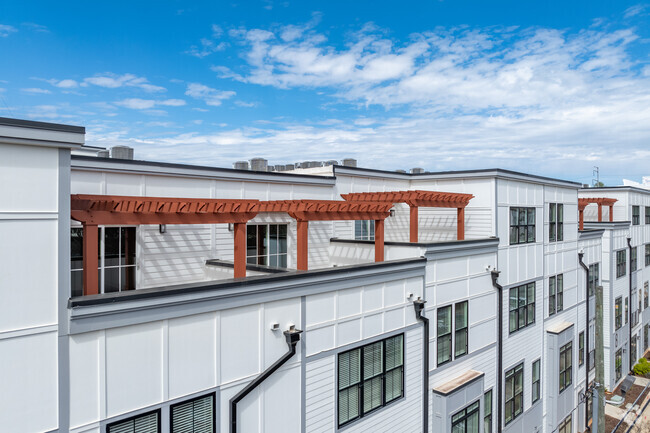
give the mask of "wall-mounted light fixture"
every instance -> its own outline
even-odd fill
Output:
[[[166,224],[160,224],[159,227],[159,232],[162,234],[166,233]]]
[[[394,217],[395,215],[395,209],[393,208],[391,208],[389,212],[390,217]]]
[[[230,232],[234,232],[234,223],[228,223],[228,231]]]

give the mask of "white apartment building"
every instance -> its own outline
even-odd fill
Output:
[[[3,236],[0,323],[0,424],[16,432],[401,432],[582,432],[585,427],[585,405],[580,400],[595,336],[587,325],[587,276],[580,264],[601,264],[597,283],[607,287],[614,229],[601,227],[578,231],[578,184],[498,169],[440,173],[408,174],[336,166],[305,170],[301,173],[271,173],[98,157],[84,147],[84,128],[0,118],[0,232]]]

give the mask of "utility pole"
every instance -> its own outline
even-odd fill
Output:
[[[592,426],[595,433],[605,433],[605,398],[604,393],[605,385],[604,364],[603,317],[603,286],[596,286],[596,305],[595,328],[595,367],[596,365],[595,388],[593,398],[593,413],[595,416]]]

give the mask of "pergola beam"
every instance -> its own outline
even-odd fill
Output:
[[[612,222],[613,220],[613,208],[618,199],[601,197],[599,198],[578,198],[579,224],[579,230],[584,230],[584,209],[590,204],[597,204],[598,208],[598,221],[602,223],[602,206],[609,206],[609,221]]]

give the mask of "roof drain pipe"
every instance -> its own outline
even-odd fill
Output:
[[[496,382],[497,390],[497,432],[502,433],[502,414],[501,410],[502,404],[501,374],[502,370],[502,353],[503,349],[502,344],[503,320],[503,288],[497,281],[500,271],[496,270],[491,271],[492,284],[497,290],[498,303],[497,312],[498,340],[497,345],[498,349],[497,358],[497,378]]]
[[[283,332],[290,350],[285,354],[232,398],[229,400],[230,408],[230,433],[237,433],[237,403],[245,397],[254,389],[258,386],[296,354],[296,345],[300,339],[300,335],[303,331],[297,329],[292,325],[289,330]]]
[[[631,348],[632,342],[632,307],[633,309],[632,300],[632,283],[633,285],[632,276],[632,254],[631,237],[627,237],[627,243],[629,251],[629,289],[628,314],[629,334],[628,349],[629,367],[629,371],[632,371],[633,367],[633,362],[637,360],[634,359],[633,361]],[[636,356],[636,352],[634,355]]]
[[[428,424],[429,394],[429,319],[422,315],[426,301],[418,297],[413,303],[415,311],[416,319],[423,323],[423,341],[424,345],[423,360],[423,408],[424,406],[423,415],[423,432],[428,433]]]
[[[590,333],[589,327],[590,321],[589,285],[590,283],[589,267],[583,262],[584,252],[578,252],[579,263],[585,271],[586,277],[586,299],[585,303],[586,311],[585,337],[586,359],[586,367],[585,390],[588,390],[590,387],[589,383],[590,361],[589,339]],[[589,423],[588,411],[586,408],[585,413],[585,431],[588,431],[592,430],[588,427]],[[586,406],[589,403],[585,402]]]

